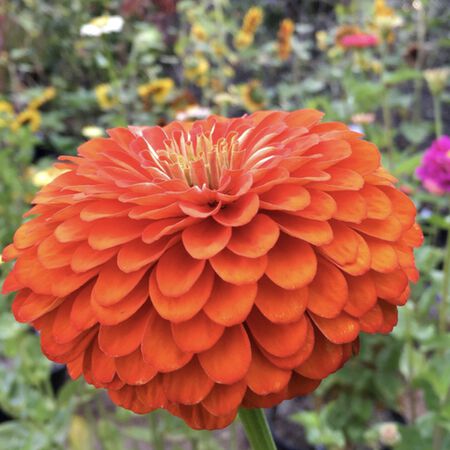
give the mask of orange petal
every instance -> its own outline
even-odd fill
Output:
[[[142,235],[146,221],[136,221],[126,217],[124,218],[102,219],[95,221],[89,233],[88,240],[89,244],[93,249],[100,250],[105,250],[130,241]]]
[[[121,271],[114,260],[111,260],[102,267],[100,271],[92,293],[93,300],[102,306],[111,306],[124,298],[132,291],[144,276],[147,270],[147,266],[137,271],[128,274]]]
[[[383,326],[383,313],[380,307],[379,302],[374,305],[375,306],[359,318],[360,322],[361,331],[368,333],[377,333],[379,329]]]
[[[87,329],[91,327],[97,323],[97,319],[93,309],[91,305],[91,296],[93,285],[92,281],[76,293],[74,304],[70,312],[70,320],[75,326],[81,330]]]
[[[55,228],[54,234],[57,240],[62,243],[75,242],[81,241],[87,239],[90,233],[92,225],[83,221],[78,217],[73,217],[63,222]]]
[[[205,266],[203,273],[188,292],[178,297],[170,297],[163,295],[158,286],[156,278],[156,272],[154,269],[150,277],[149,290],[150,298],[156,310],[163,318],[175,323],[188,320],[195,316],[203,307],[208,300],[211,294],[213,288],[215,275],[213,271],[209,266]]]
[[[226,247],[231,237],[232,232],[230,227],[221,225],[209,217],[208,219],[193,225],[185,229],[182,233],[182,239],[185,249],[193,258],[200,259],[209,259]]]
[[[245,379],[249,388],[255,393],[261,395],[265,395],[278,392],[284,388],[288,383],[292,372],[289,370],[284,370],[273,365],[268,359],[264,357],[258,349],[252,348],[252,355],[251,364]]]
[[[191,405],[196,404],[203,400],[209,393],[213,387],[214,383],[206,374],[195,356],[187,365],[175,371],[163,375],[162,385],[166,396],[169,401],[186,405]]]
[[[383,186],[379,188],[389,197],[393,207],[393,214],[401,224],[404,230],[411,228],[415,222],[416,212],[416,208],[414,204],[410,198],[405,194],[399,190],[395,188],[388,186]]]
[[[308,316],[309,315],[305,315],[307,326],[307,332],[306,336],[305,341],[301,347],[294,353],[286,357],[278,357],[274,356],[269,353],[262,350],[264,356],[273,364],[278,367],[282,369],[293,369],[301,365],[311,354],[313,350],[315,340],[314,329]]]
[[[52,234],[42,241],[38,247],[37,254],[38,257],[43,266],[49,269],[57,268],[69,265],[71,261],[73,253],[77,247],[77,243],[61,244]]]
[[[402,225],[395,216],[390,216],[383,220],[370,219],[366,219],[360,224],[353,224],[352,227],[357,230],[365,234],[370,236],[388,241],[394,242],[398,240],[401,236],[402,232]]]
[[[141,348],[145,361],[153,366],[160,372],[169,372],[178,369],[188,363],[192,357],[192,353],[186,353],[179,349],[172,336],[170,322],[163,319],[153,310],[143,339]]]
[[[157,260],[174,241],[168,238],[160,240],[151,244],[146,244],[139,238],[121,246],[117,256],[117,265],[122,271],[127,273],[135,271]]]
[[[149,224],[144,230],[141,237],[144,242],[148,244],[158,241],[161,237],[174,234],[178,231],[182,230],[188,226],[198,222],[198,220],[191,217],[185,217],[181,218],[177,217],[176,218],[172,218],[157,220]]]
[[[348,300],[344,308],[345,312],[355,317],[361,317],[374,306],[377,300],[377,296],[374,283],[370,273],[367,273],[358,277],[346,276],[348,288]]]
[[[182,351],[197,353],[209,349],[217,342],[224,332],[224,327],[212,321],[201,310],[197,315],[187,321],[171,324],[172,334],[175,342]]]
[[[262,194],[260,198],[260,205],[261,209],[272,210],[297,211],[302,210],[310,204],[311,200],[308,190],[300,185],[294,184],[282,184],[274,186],[271,190]]]
[[[236,325],[244,322],[253,306],[257,291],[257,284],[253,283],[239,286],[225,282],[219,278],[216,278],[212,292],[203,310],[210,319],[219,324],[226,326]]]
[[[140,399],[137,392],[137,387],[125,385],[118,389],[109,389],[108,394],[113,403],[124,408],[132,411],[138,414],[147,414],[158,407],[148,403],[143,403]]]
[[[101,251],[92,249],[87,242],[83,242],[78,245],[74,252],[72,256],[71,265],[72,270],[77,273],[81,272],[85,272],[104,263],[113,257],[117,252],[117,248],[113,248]]]
[[[115,366],[118,375],[123,382],[130,385],[142,385],[147,383],[157,375],[157,370],[152,365],[145,362],[142,355],[140,347],[133,352],[127,355],[115,359]]]
[[[423,240],[424,239],[423,234],[418,224],[416,222],[410,229],[403,233],[402,238],[402,243],[413,247],[418,247],[422,244]]]
[[[383,274],[373,271],[371,274],[374,281],[378,297],[388,299],[393,298],[400,297],[403,292],[408,284],[408,279],[403,270],[400,269],[393,272]]]
[[[331,195],[319,190],[311,189],[309,191],[311,199],[311,203],[307,207],[302,210],[297,212],[296,215],[307,218],[315,220],[320,220],[322,221],[331,219],[337,208],[336,203]]]
[[[367,217],[367,207],[365,199],[359,192],[349,191],[342,191],[333,193],[332,195],[337,205],[337,209],[333,216],[335,219],[355,223],[359,223]]]
[[[307,308],[315,314],[325,318],[332,318],[337,316],[342,310],[348,299],[348,287],[344,276],[341,271],[332,264],[320,257],[317,274],[313,281],[309,286]]]
[[[126,216],[131,208],[130,204],[125,204],[120,202],[116,200],[109,200],[104,199],[100,200],[91,202],[82,209],[80,213],[80,217],[83,221],[88,222],[103,218],[114,217]]]
[[[244,380],[231,385],[215,384],[213,388],[205,399],[203,399],[202,404],[207,411],[216,416],[222,416],[233,412],[239,407],[244,396],[247,386]]]
[[[295,371],[308,378],[315,379],[323,379],[340,368],[343,362],[343,350],[342,345],[333,344],[324,337],[320,332],[316,330],[315,337],[315,342],[314,349],[310,357],[301,365]]]
[[[371,256],[371,268],[376,271],[385,273],[387,272],[391,272],[398,268],[399,264],[396,251],[393,246],[389,243],[385,241],[379,239],[367,237],[365,239],[369,247],[370,252]]]
[[[249,339],[247,333],[242,325],[237,325],[226,329],[219,341],[211,348],[199,354],[198,356],[200,363],[204,370],[211,379],[217,383],[226,384],[230,384],[235,383],[240,380],[246,375],[251,361],[252,355]]]
[[[237,285],[242,285],[252,283],[258,280],[263,275],[267,265],[267,257],[264,255],[257,258],[247,258],[236,254],[226,249],[225,249],[220,253],[212,258],[211,258],[210,263],[217,274],[225,281]]]
[[[278,225],[269,217],[263,214],[257,214],[250,223],[233,229],[232,237],[228,244],[228,248],[234,253],[241,256],[252,258],[263,256],[274,246],[278,239],[280,233]]]
[[[312,182],[310,185],[311,188],[317,189],[321,189],[325,191],[330,191],[353,190],[355,191],[361,189],[364,184],[364,180],[360,174],[353,170],[335,166],[330,168],[326,169],[326,171],[331,177],[329,180],[325,181]]]
[[[153,409],[161,408],[166,407],[167,401],[162,385],[162,374],[159,374],[154,377],[148,382],[141,386],[136,386],[134,389],[137,397],[143,404],[147,405]]]
[[[285,289],[296,289],[304,286],[311,282],[315,275],[317,267],[317,262],[315,253],[310,245],[298,239],[282,234],[279,239],[276,245],[269,253],[269,260],[266,271],[266,275],[276,284]]]
[[[344,271],[352,275],[361,275],[369,270],[370,266],[370,254],[368,246],[366,242],[361,235],[345,225],[333,220],[332,226],[334,237],[333,241],[329,244],[320,247],[320,251],[326,256],[337,264]]]
[[[257,309],[254,309],[248,318],[247,323],[253,336],[259,345],[266,351],[274,356],[285,357],[294,354],[304,344],[307,333],[307,323],[304,315],[296,322],[285,324],[275,324],[266,319]]]
[[[14,235],[14,245],[18,250],[28,248],[43,240],[53,232],[55,224],[43,222],[42,219],[34,218],[22,224],[16,231]]]
[[[380,154],[377,148],[373,143],[358,139],[359,140],[351,140],[349,143],[351,144],[352,154],[347,158],[339,163],[339,167],[346,168],[354,170],[363,175],[370,174],[379,167],[381,160]]]
[[[351,342],[357,338],[359,331],[359,322],[343,311],[340,315],[332,319],[326,319],[310,313],[311,318],[322,333],[328,340],[336,344],[339,344]]]
[[[98,338],[100,349],[109,356],[115,357],[127,355],[137,349],[143,340],[144,335],[150,316],[150,309],[148,305],[144,305],[137,313],[127,320],[116,325],[108,326],[100,325]]]
[[[257,194],[253,193],[248,193],[235,201],[225,205],[213,216],[216,221],[223,225],[228,227],[231,226],[235,227],[242,226],[250,222],[254,218],[258,211],[259,207],[259,198]]]
[[[53,296],[44,294],[42,295],[26,290],[18,293],[15,298],[12,305],[12,309],[15,319],[19,322],[23,323],[32,322],[58,307],[64,300],[64,298],[60,298]]]
[[[320,380],[315,380],[304,377],[295,372],[294,372],[288,384],[287,389],[287,394],[286,396],[288,399],[300,396],[304,396],[314,391],[320,384]]]
[[[236,416],[237,411],[236,410],[226,415],[217,417],[211,414],[200,404],[190,406],[188,405],[175,405],[169,403],[168,410],[173,414],[183,419],[189,427],[195,430],[213,430],[225,428],[232,423]]]
[[[391,332],[396,325],[398,321],[398,310],[396,306],[392,304],[380,300],[378,303],[381,309],[383,316],[383,323],[377,332],[386,334]]]
[[[328,222],[308,219],[284,213],[273,213],[271,216],[278,224],[281,230],[292,237],[297,238],[318,246],[330,243],[333,238],[333,232]]]
[[[303,127],[310,128],[315,125],[320,121],[324,114],[322,112],[312,109],[303,109],[288,113],[288,116],[283,121],[290,127],[296,127],[298,128]]]
[[[62,304],[58,307],[53,324],[52,330],[52,334],[56,342],[63,344],[71,341],[84,331],[77,328],[74,324],[70,319],[70,315],[72,308],[74,304],[74,297],[66,298],[65,299]]]
[[[91,367],[92,375],[95,380],[100,383],[107,383],[112,381],[115,375],[116,370],[115,366],[114,359],[106,354],[100,349],[99,344],[96,339],[93,342],[91,357]]]
[[[165,252],[159,260],[156,269],[156,278],[158,286],[162,294],[169,297],[178,297],[190,291],[201,275],[205,265],[205,261],[194,259],[188,254],[180,242]]]
[[[281,288],[275,284],[266,277],[263,277],[258,284],[258,292],[255,301],[255,303],[263,315],[270,321],[274,323],[285,323],[296,322],[302,317],[307,305],[308,295],[308,288],[306,287],[292,290],[288,290]]]
[[[367,212],[367,218],[374,219],[382,220],[386,218],[391,215],[392,211],[392,204],[387,195],[377,187],[371,185],[366,183],[359,193],[364,199],[366,204]]]
[[[136,313],[143,304],[148,301],[148,282],[144,277],[134,289],[118,302],[108,306],[104,306],[93,299],[90,309],[93,313],[93,316],[103,325],[115,325],[126,320]]]

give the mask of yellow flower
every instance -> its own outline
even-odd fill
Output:
[[[208,37],[206,32],[204,28],[199,24],[195,23],[196,24],[193,24],[191,29],[191,33],[193,37],[200,41],[206,41],[207,37]]]
[[[45,89],[39,96],[34,99],[29,103],[28,107],[32,109],[36,109],[40,108],[43,104],[53,99],[56,95],[56,90],[54,87],[50,86]]]
[[[93,138],[100,137],[104,135],[104,133],[103,129],[97,126],[95,126],[89,125],[91,126],[86,126],[82,128],[81,132],[83,136],[90,139]]]
[[[34,186],[40,188],[46,185],[52,181],[67,170],[62,170],[57,168],[53,166],[40,170],[32,166],[27,169],[27,176]]]
[[[322,30],[318,31],[317,31],[315,35],[317,46],[321,51],[325,51],[327,49],[328,45],[328,34],[326,31]]]
[[[200,79],[204,80],[208,78],[207,75],[210,68],[210,65],[208,61],[204,56],[200,55],[195,56],[191,57],[186,60],[186,66],[184,70],[185,75],[188,80],[196,82]]]
[[[250,82],[242,86],[241,91],[241,96],[243,104],[247,110],[251,112],[256,111],[263,108],[266,102],[264,96],[264,92],[261,85],[261,82],[257,80],[251,80]]]
[[[250,8],[245,15],[243,20],[242,31],[250,34],[254,34],[263,21],[263,15],[264,17],[263,11],[261,7],[255,7]]]
[[[29,124],[32,132],[36,132],[40,127],[42,119],[41,120],[41,115],[36,109],[28,108],[23,111],[19,113],[11,124],[11,130],[16,131],[22,126],[27,123]]]
[[[138,92],[139,96],[144,100],[150,98],[156,102],[154,103],[163,104],[167,98],[172,91],[174,87],[174,81],[170,78],[162,78],[160,79],[156,79],[148,83],[138,86]]]
[[[400,15],[396,14],[395,10],[387,5],[385,0],[375,0],[374,13],[374,19],[373,21],[376,26],[384,30],[390,29],[403,25],[403,20]]]
[[[424,71],[424,77],[427,83],[429,88],[433,95],[437,95],[441,94],[447,85],[450,74],[450,67],[443,67],[439,68],[428,69]]]
[[[97,85],[94,90],[97,101],[102,110],[106,110],[111,109],[118,104],[118,98],[113,95],[111,84],[103,83],[103,84]]]
[[[292,49],[292,35],[294,31],[295,27],[294,22],[290,19],[285,19],[281,22],[277,37],[278,41],[278,55],[281,60],[286,60],[290,56]]]
[[[250,33],[243,30],[240,30],[237,35],[236,35],[234,40],[234,44],[237,49],[243,49],[248,47],[253,43],[254,37],[253,33]]]

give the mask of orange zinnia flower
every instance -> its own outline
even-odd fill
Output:
[[[107,389],[114,403],[141,414],[161,407],[182,418],[193,428],[221,428],[233,421],[238,407],[269,407],[286,399],[309,393],[357,351],[359,332],[388,333],[397,322],[397,306],[405,304],[409,294],[408,280],[418,280],[412,248],[421,244],[422,235],[415,221],[415,207],[393,184],[396,180],[381,167],[378,149],[340,123],[319,123],[323,114],[310,109],[289,113],[264,111],[233,120],[215,116],[192,123],[175,122],[165,126],[118,128],[109,131],[110,138],[96,138],[80,146],[77,157],[65,156],[57,167],[66,171],[39,192],[28,215],[33,217],[16,231],[14,242],[3,251],[4,260],[18,259],[4,284],[3,292],[18,291],[12,308],[18,321],[31,323],[40,332],[43,351],[51,360],[66,364],[72,378],[83,375],[90,384]]]

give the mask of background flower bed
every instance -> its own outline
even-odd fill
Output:
[[[228,0],[86,1],[21,0],[2,4],[0,12],[0,248],[9,242],[34,191],[56,175],[50,165],[59,153],[74,153],[77,146],[88,138],[104,134],[106,128],[128,124],[163,124],[174,119],[186,120],[203,117],[211,112],[234,116],[260,109],[318,108],[326,112],[325,119],[349,122],[380,147],[385,163],[399,179],[402,189],[415,199],[427,240],[416,256],[423,278],[413,289],[412,300],[400,313],[400,320],[393,336],[363,338],[361,355],[324,383],[313,397],[285,403],[270,414],[280,448],[348,448],[445,449],[450,447],[450,377],[448,317],[442,293],[444,248],[449,227],[449,196],[425,181],[423,188],[415,175],[424,151],[438,135],[448,132],[449,93],[447,89],[450,38],[446,25],[450,19],[446,1],[355,1],[351,2],[289,1],[232,2]],[[158,437],[163,433],[169,448],[244,448],[237,425],[213,436],[188,430],[181,422],[159,412],[145,419],[112,407],[103,396],[80,382],[66,382],[63,369],[52,365],[40,355],[38,337],[14,321],[9,310],[11,298],[2,298],[0,324],[0,405],[5,421],[0,426],[0,448],[23,449],[158,448]]]

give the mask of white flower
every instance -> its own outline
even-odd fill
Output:
[[[81,132],[84,137],[89,138],[94,138],[103,136],[104,133],[102,128],[95,126],[86,126],[82,128]]]
[[[203,119],[207,117],[211,114],[211,110],[209,108],[203,107],[199,105],[192,105],[181,111],[176,112],[176,120],[183,121],[188,120],[199,119]]]
[[[121,31],[123,27],[124,23],[124,19],[120,16],[116,15],[116,16],[103,15],[95,18],[86,24],[83,25],[80,30],[80,34],[83,36],[88,36],[97,37],[102,35]]]
[[[392,446],[396,444],[401,440],[401,436],[396,423],[394,422],[386,422],[380,424],[378,428],[379,438],[381,444],[388,446]]]

